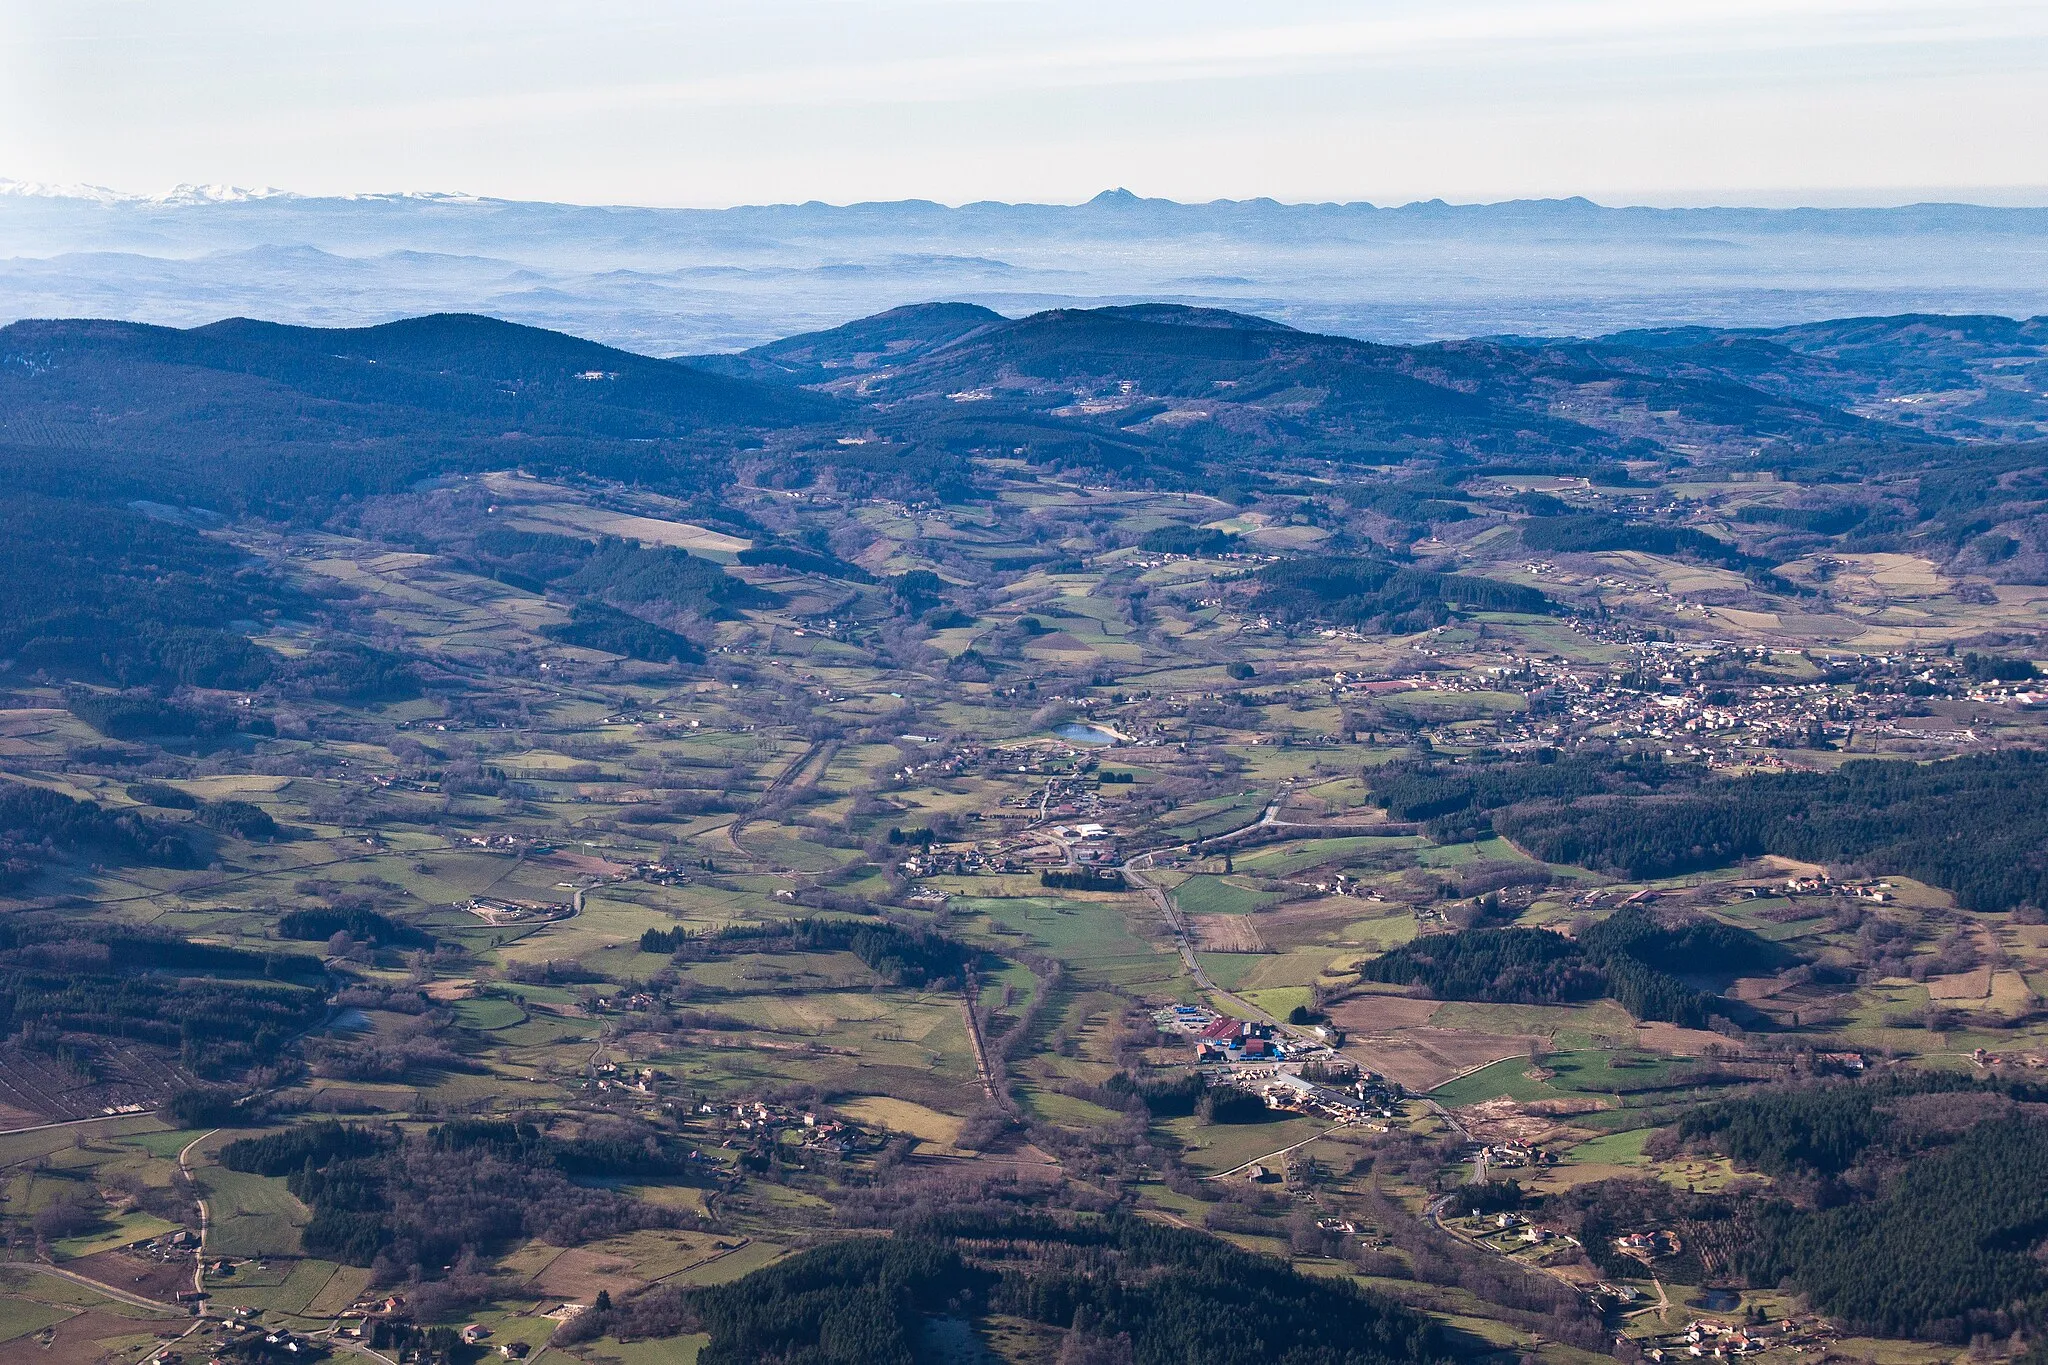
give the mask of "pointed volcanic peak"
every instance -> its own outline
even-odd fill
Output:
[[[1006,317],[990,309],[967,303],[935,302],[902,306],[833,328],[778,340],[739,354],[686,357],[683,364],[712,373],[784,384],[818,385],[861,373],[903,365],[968,336],[1008,323]]]

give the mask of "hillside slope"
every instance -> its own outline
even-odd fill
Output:
[[[0,469],[17,485],[69,493],[83,483],[104,494],[192,501],[222,510],[285,508],[392,490],[437,473],[521,465],[693,485],[708,471],[698,448],[709,435],[796,425],[832,416],[839,405],[828,397],[711,375],[555,333],[470,315],[438,315],[360,329],[305,329],[237,319],[188,330],[99,321],[22,322],[0,330]]]

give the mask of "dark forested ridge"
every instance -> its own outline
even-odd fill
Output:
[[[0,502],[0,657],[25,674],[38,670],[114,683],[182,683],[213,687],[248,687],[262,682],[273,672],[275,658],[224,625],[229,621],[273,617],[294,600],[269,575],[231,546],[122,506],[23,492],[17,484]]]
[[[0,466],[18,486],[56,492],[87,485],[109,499],[148,498],[231,513],[317,514],[343,498],[395,491],[428,476],[518,465],[542,473],[578,473],[683,492],[719,488],[732,472],[733,434],[795,433],[803,461],[833,464],[849,489],[863,482],[948,496],[972,485],[962,458],[979,449],[1020,453],[1032,464],[1196,486],[1245,477],[1278,454],[1372,465],[1391,454],[1426,455],[1472,466],[1513,460],[1585,475],[1657,449],[1653,443],[1554,415],[1558,397],[1623,385],[1631,402],[1682,411],[1692,420],[1751,430],[1761,421],[1805,448],[1885,430],[1826,402],[1857,402],[1860,392],[1788,398],[1736,366],[1702,384],[1709,350],[1621,340],[1536,346],[1477,341],[1422,347],[1385,346],[1297,331],[1253,316],[1164,305],[1057,310],[1012,320],[969,305],[919,305],[733,356],[671,363],[489,318],[442,314],[367,328],[327,330],[232,320],[186,331],[113,322],[22,322],[0,330]],[[1127,379],[1144,399],[1089,415],[1070,410],[1076,386],[1112,388]],[[857,411],[882,439],[850,448],[802,436]],[[1463,516],[1440,497],[1386,508],[1389,516]],[[1203,421],[1153,422],[1199,403]],[[1712,540],[1671,547],[1727,559]],[[962,391],[988,394],[968,412],[948,397]]]
[[[505,467],[508,438],[518,442],[517,464],[700,487],[722,464],[696,444],[705,431],[793,424],[828,417],[838,405],[824,397],[704,373],[538,329],[468,315],[438,315],[362,329],[305,329],[236,319],[186,331],[116,322],[21,322],[0,330],[0,409],[10,416],[0,435],[0,466],[16,485],[53,490],[89,481],[109,496],[187,502],[222,511],[302,512],[345,496],[394,491],[431,474]]]
[[[1601,794],[1646,794],[1674,786],[1685,788],[1698,783],[1705,774],[1694,765],[1664,762],[1660,757],[1590,753],[1566,754],[1544,751],[1531,760],[1453,765],[1430,761],[1389,763],[1371,773],[1372,795],[1398,820],[1427,820],[1468,811],[1490,812],[1527,802],[1564,800]]]
[[[356,1265],[442,1266],[467,1248],[499,1248],[521,1236],[543,1237],[560,1247],[647,1227],[675,1226],[678,1214],[584,1182],[616,1178],[678,1178],[698,1170],[685,1151],[664,1146],[642,1129],[618,1123],[570,1138],[553,1137],[528,1124],[494,1120],[455,1120],[416,1135],[331,1123],[303,1125],[275,1135],[239,1140],[222,1149],[221,1162],[231,1170],[286,1176],[292,1193],[314,1210],[303,1236],[307,1252]]]
[[[1771,1198],[1756,1208],[1737,1263],[1753,1285],[1790,1284],[1811,1296],[1814,1306],[1861,1332],[1958,1342],[1986,1334],[2035,1333],[2048,1323],[2048,1276],[2034,1250],[2048,1230],[2048,1119],[2042,1118],[2040,1089],[1926,1073],[1886,1076],[1860,1083],[1779,1090],[1703,1107],[1679,1123],[1680,1137],[1792,1182],[1787,1189],[1813,1191],[1810,1199]]]
[[[192,942],[159,932],[72,921],[57,916],[23,914],[0,923],[0,1036],[32,1029],[78,1033],[157,1046],[177,1052],[189,1069],[208,1076],[235,1075],[254,1065],[273,1063],[287,1041],[319,1021],[325,1012],[324,971],[319,959],[295,953],[261,953]]]
[[[764,1365],[772,1361],[806,1361],[821,1365],[912,1365],[925,1317],[993,1312],[1069,1330],[1072,1346],[1119,1351],[1134,1365],[1229,1365],[1251,1359],[1318,1365],[1421,1365],[1449,1358],[1436,1326],[1425,1317],[1339,1279],[1299,1274],[1283,1262],[1241,1251],[1218,1239],[1119,1214],[1090,1222],[963,1214],[905,1227],[893,1238],[844,1241],[813,1250],[724,1286],[704,1290],[657,1288],[576,1323],[567,1335],[579,1342],[607,1332],[626,1339],[701,1330],[711,1337],[698,1359],[712,1365]]]
[[[1521,540],[1531,550],[1556,553],[1626,550],[1697,560],[1738,570],[1766,570],[1771,566],[1731,544],[1694,529],[1643,524],[1605,515],[1533,516],[1519,524]]]
[[[1400,566],[1388,561],[1354,557],[1303,557],[1274,564],[1258,571],[1259,591],[1252,604],[1256,609],[1285,617],[1407,633],[1445,623],[1456,609],[1541,614],[1553,608],[1548,599],[1537,590],[1476,576],[1435,572]]]
[[[1784,951],[1745,930],[1707,919],[1665,924],[1640,907],[1626,907],[1571,939],[1546,929],[1486,928],[1426,936],[1359,964],[1363,980],[1422,986],[1437,998],[1524,1004],[1552,1004],[1609,995],[1638,1019],[1671,1021],[1692,1028],[1704,1027],[1722,1002],[1682,981],[1678,974],[1732,974],[1760,969],[1784,958]]]
[[[2048,756],[2026,749],[1926,763],[1857,759],[1830,774],[1776,773],[1702,784],[1686,794],[1620,803],[1598,798],[1562,803],[1532,803],[1498,811],[1493,826],[1541,859],[1607,869],[1635,878],[1667,876],[1767,853],[1830,863],[1860,863],[1948,888],[1967,909],[2001,912],[2022,904],[2048,904],[2048,861],[2042,857],[2039,834],[2048,818]]]

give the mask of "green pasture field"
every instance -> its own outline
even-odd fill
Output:
[[[176,1229],[179,1225],[146,1213],[130,1212],[114,1217],[108,1226],[87,1235],[59,1240],[51,1245],[57,1260],[72,1260],[154,1238]]]
[[[0,1166],[13,1165],[70,1148],[81,1134],[94,1141],[147,1133],[163,1133],[168,1126],[152,1114],[118,1116],[72,1124],[49,1125],[0,1135]]]
[[[1257,820],[1267,804],[1266,795],[1260,791],[1201,802],[1179,808],[1161,825],[1161,832],[1168,837],[1184,841],[1206,838],[1248,825]]]
[[[1643,1148],[1652,1131],[1649,1127],[1608,1134],[1570,1148],[1564,1153],[1567,1159],[1577,1164],[1592,1165],[1639,1165],[1645,1162]]]
[[[1264,954],[1232,954],[1203,952],[1196,955],[1204,971],[1215,984],[1225,990],[1235,991],[1254,968],[1264,961]]]
[[[1320,1134],[1332,1127],[1327,1120],[1307,1117],[1275,1118],[1247,1124],[1203,1124],[1193,1116],[1163,1120],[1157,1126],[1182,1144],[1186,1163],[1199,1172],[1215,1174],[1255,1161]]]
[[[1415,836],[1345,836],[1334,838],[1276,845],[1237,856],[1234,861],[1237,870],[1278,877],[1305,869],[1338,862],[1356,853],[1417,846],[1424,841]]]
[[[1312,1004],[1312,993],[1308,986],[1294,986],[1258,988],[1242,987],[1238,993],[1277,1019],[1285,1020],[1290,1012],[1297,1007],[1306,1009]]]
[[[517,1000],[498,996],[475,997],[458,1002],[455,1011],[458,1021],[466,1027],[486,1031],[505,1029],[525,1021],[528,1013]]]
[[[1131,932],[1122,904],[1108,899],[1088,900],[1032,896],[1004,898],[960,898],[951,904],[961,913],[986,915],[992,924],[1016,931],[1043,950],[1063,960],[1082,979],[1100,979],[1131,985],[1172,976],[1179,962]],[[1132,914],[1144,912],[1143,902],[1133,902]]]
[[[17,1297],[0,1297],[0,1345],[34,1333],[74,1315],[77,1310]]]
[[[1451,1109],[1498,1098],[1508,1098],[1523,1102],[1559,1097],[1562,1092],[1526,1074],[1532,1066],[1527,1057],[1505,1059],[1448,1082],[1429,1092],[1431,1098]]]
[[[299,1250],[299,1231],[310,1218],[310,1211],[287,1191],[284,1180],[231,1171],[219,1166],[205,1166],[195,1171],[196,1182],[206,1191],[213,1222],[208,1235],[208,1250],[225,1256],[252,1257],[296,1255]]]
[[[330,1261],[307,1258],[269,1262],[271,1270],[284,1272],[263,1277],[271,1283],[255,1285],[233,1279],[220,1282],[220,1292],[231,1297],[234,1302],[301,1317],[307,1316],[313,1304],[324,1297],[324,1291],[337,1273],[346,1273],[343,1268]]]
[[[1219,876],[1199,875],[1190,877],[1173,890],[1172,895],[1176,905],[1184,914],[1250,914],[1281,899],[1278,893],[1259,891],[1236,880]]]

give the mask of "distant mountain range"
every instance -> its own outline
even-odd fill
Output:
[[[1268,199],[1185,204],[1110,190],[1081,205],[886,203],[781,205],[712,210],[592,207],[425,193],[321,198],[220,186],[187,186],[157,197],[0,181],[0,319],[86,315],[189,326],[236,314],[310,325],[361,325],[437,311],[475,312],[571,332],[652,355],[733,351],[935,297],[959,300],[1014,316],[1057,308],[1158,301],[1255,313],[1302,329],[1388,343],[1499,335],[1590,336],[1637,328],[1699,325],[1780,327],[1834,317],[1929,312],[2020,317],[2048,313],[2048,209],[1929,204],[1884,209],[1608,208],[1580,198],[1466,205],[1282,204]]]

